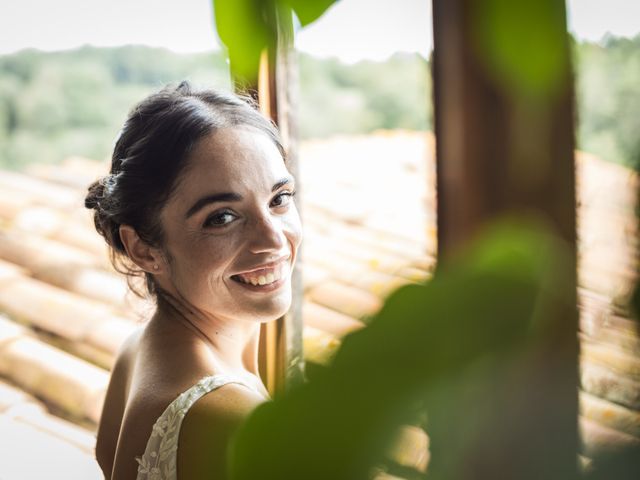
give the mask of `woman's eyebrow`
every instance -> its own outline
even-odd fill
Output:
[[[214,194],[203,197],[196,201],[190,209],[186,212],[185,219],[189,218],[204,207],[212,203],[221,202],[228,202],[239,201],[243,199],[241,195],[231,192],[223,192],[225,193]]]
[[[285,177],[280,180],[274,184],[272,188],[272,192],[274,192],[283,186],[290,183],[293,183],[294,181],[293,177],[288,176],[290,177]]]
[[[244,198],[239,194],[232,192],[226,192],[222,193],[208,195],[197,200],[190,209],[186,212],[185,219],[188,219],[204,207],[212,203],[221,202],[227,202],[240,201]],[[286,184],[293,183],[294,181],[293,177],[284,177],[273,185],[272,192],[274,192]]]

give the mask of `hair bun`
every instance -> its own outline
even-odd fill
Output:
[[[93,182],[88,188],[88,192],[85,198],[84,203],[85,207],[89,209],[99,209],[100,205],[100,201],[104,198],[105,191],[105,187],[102,181],[102,178]]]

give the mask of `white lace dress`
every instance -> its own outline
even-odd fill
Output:
[[[176,480],[177,476],[176,471],[178,440],[182,422],[186,414],[196,401],[206,394],[228,383],[239,383],[252,388],[244,382],[231,376],[221,374],[205,377],[180,395],[170,404],[156,421],[154,425],[144,453],[141,457],[135,457],[138,464],[137,480]]]

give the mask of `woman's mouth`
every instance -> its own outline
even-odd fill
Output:
[[[256,291],[269,291],[278,288],[285,282],[289,275],[289,266],[288,262],[282,262],[274,266],[242,274],[231,275],[231,279],[244,286]]]

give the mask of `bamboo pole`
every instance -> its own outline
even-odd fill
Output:
[[[293,46],[293,29],[282,25],[292,26],[291,19],[276,18],[274,11],[272,20],[278,31],[277,44],[265,50],[261,56],[258,85],[247,86],[233,79],[237,89],[243,89],[258,99],[262,113],[276,123],[281,133],[286,153],[287,168],[297,178],[297,191],[301,191],[297,151],[296,125],[293,113],[295,82],[295,60]],[[302,251],[298,251],[298,264],[292,275],[292,284],[293,300],[289,312],[275,321],[261,325],[261,335],[259,361],[261,375],[272,397],[277,396],[287,388],[303,381],[304,371],[302,332],[302,313],[303,291],[301,272]],[[296,202],[299,212],[301,208],[298,194]]]

